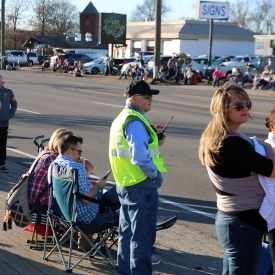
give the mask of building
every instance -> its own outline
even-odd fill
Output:
[[[99,18],[99,14],[91,1],[80,15],[80,34],[70,34],[58,37],[46,37],[33,35],[24,43],[23,47],[31,48],[35,48],[36,44],[41,47],[35,49],[39,54],[53,54],[49,51],[55,48],[87,48],[108,49],[113,56],[118,58],[129,57],[138,51],[153,51],[155,47],[155,21],[143,22],[130,22],[126,24],[126,44],[110,44],[108,45],[98,44]],[[209,47],[209,36],[210,22],[205,20],[177,20],[175,21],[162,21],[161,26],[161,41],[160,49],[161,53],[168,55],[181,52],[193,56],[204,55],[208,55]],[[240,27],[235,23],[231,23],[218,21],[214,21],[213,26],[212,55],[239,55],[254,54],[254,33]],[[85,37],[87,33],[91,33],[92,37],[92,42],[85,41]],[[42,46],[46,46],[48,53],[41,53]]]
[[[265,56],[270,55],[275,55],[275,35],[254,35],[255,41],[255,54],[257,55],[261,55]]]
[[[183,20],[177,20],[175,21],[162,21],[161,26],[161,42],[160,51],[166,55],[170,55],[173,53],[180,52],[189,54],[193,56],[208,54],[209,44],[209,35],[210,21]],[[236,23],[220,22],[213,22],[212,55],[235,55],[254,54],[254,33],[239,27]],[[126,50],[126,56],[130,56],[137,51],[143,51],[154,50],[155,44],[155,22],[129,22],[127,25],[127,39],[126,43],[128,46]]]

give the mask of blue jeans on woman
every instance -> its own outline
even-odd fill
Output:
[[[224,250],[223,269],[222,275],[258,275],[258,267],[260,259],[262,239],[264,232],[253,227],[247,224],[236,218],[226,215],[218,210],[215,223],[216,232],[218,239],[223,246]]]
[[[152,263],[151,261],[153,246],[155,242],[156,234],[156,226],[159,197],[157,189],[162,181],[161,173],[155,180],[147,178],[142,182],[132,186],[126,187],[117,186],[117,193],[119,197],[121,205],[120,211],[119,230],[119,238],[117,254],[118,270],[118,274],[123,275],[152,275]],[[151,189],[153,185],[156,185],[155,189]]]

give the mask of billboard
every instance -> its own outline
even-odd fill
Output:
[[[197,8],[197,12],[196,17],[199,19],[204,19],[223,20],[228,20],[229,16],[229,2],[218,2],[206,1],[202,1],[198,0],[196,8]]]
[[[111,43],[114,44],[125,44],[126,42],[126,15],[124,14],[108,13],[100,13],[99,16],[99,22],[98,43],[105,44]]]

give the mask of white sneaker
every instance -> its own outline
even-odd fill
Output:
[[[158,255],[154,254],[155,255],[152,255],[151,259],[152,261],[152,265],[156,265],[160,264],[161,260],[161,257]]]

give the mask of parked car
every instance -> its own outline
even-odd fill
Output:
[[[225,62],[222,63],[225,65],[229,65],[239,67],[245,65],[246,67],[247,63],[248,63],[252,61],[256,56],[252,55],[243,55],[245,56],[240,55],[239,56],[235,56],[232,60]]]
[[[167,64],[170,58],[171,60],[172,56],[170,55],[162,55],[160,58],[160,69],[165,66],[167,66]],[[150,61],[149,61],[147,66],[149,71],[153,70],[153,69],[155,65],[155,61],[154,56],[153,59],[152,57]]]
[[[75,54],[69,53],[71,54],[60,54],[60,58],[64,60],[67,59],[70,64],[73,65],[74,62],[77,61],[81,61],[83,65],[84,64],[92,61],[94,60],[90,57],[84,54]],[[50,60],[50,66],[53,67],[54,67],[57,61],[57,56],[52,56]]]
[[[96,74],[104,71],[105,64],[104,59],[104,57],[99,57],[101,58],[96,59],[91,62],[85,63],[83,66],[83,70],[85,73]]]
[[[272,70],[275,71],[275,56],[264,56],[260,57],[257,57],[252,60],[252,61],[248,63],[248,66],[254,74],[260,74],[264,71],[264,67],[267,66]]]
[[[133,57],[131,58],[122,58],[124,59],[116,58],[114,60],[114,67],[116,67],[117,71],[121,71],[122,68],[124,64],[126,64],[134,61],[135,60],[137,59]]]
[[[154,59],[154,55],[146,55],[142,57],[144,61],[144,66],[147,67],[149,62],[153,57]],[[137,58],[133,61],[125,64],[123,65],[122,70],[130,64],[131,64],[132,67],[136,66],[135,65],[140,63],[140,59],[139,57]]]
[[[39,65],[39,63],[38,54],[35,52],[29,52],[29,61],[28,66],[31,67],[34,65]],[[27,56],[27,53],[26,54]]]

